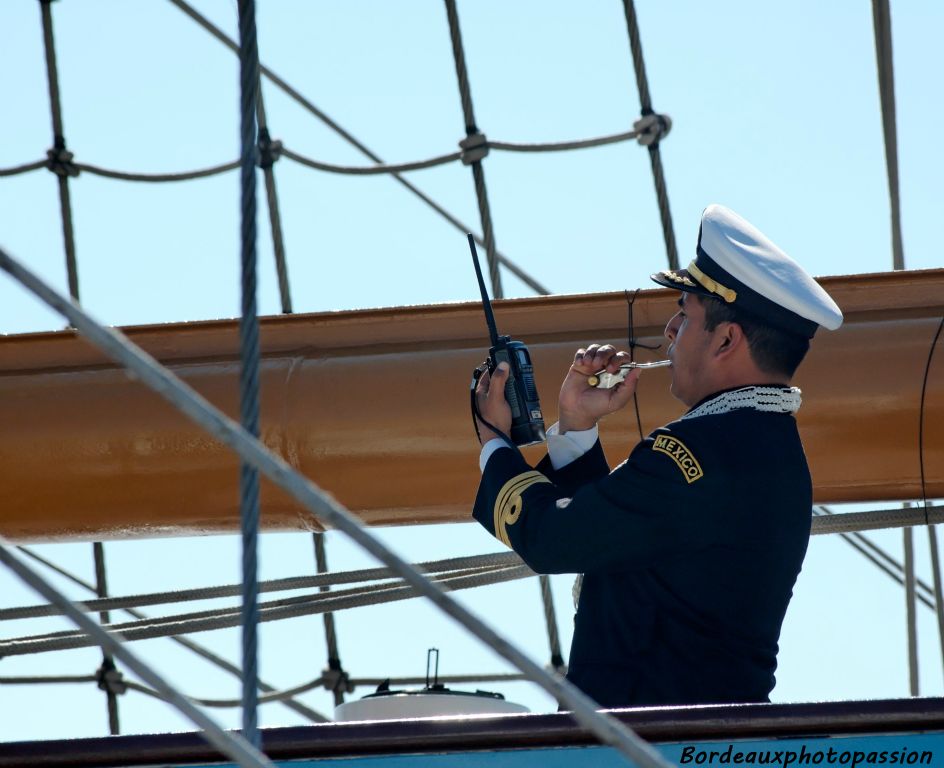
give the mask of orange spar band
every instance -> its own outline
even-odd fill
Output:
[[[489,343],[480,304],[471,303],[271,317],[261,320],[261,431],[265,443],[372,526],[468,520],[478,480],[477,445],[468,415],[469,372],[484,359]],[[238,462],[232,453],[70,331],[0,337],[0,480],[5,494],[0,510],[0,535],[19,542],[202,534],[238,530]],[[794,383],[804,391],[798,420],[812,472],[816,502],[920,499],[919,414],[925,366],[942,311],[944,269],[825,278],[821,281],[847,315],[839,331],[819,331]],[[625,348],[626,300],[622,292],[495,301],[499,329],[529,344],[548,425],[556,419],[556,392],[577,348],[597,341]],[[235,320],[128,328],[126,334],[230,416],[238,417],[238,329]],[[923,452],[927,496],[944,497],[944,348],[932,358],[925,394]],[[638,392],[644,434],[678,417],[685,409],[669,395],[670,368],[643,372]],[[638,342],[664,345],[663,326],[675,311],[676,291],[661,289],[640,292],[633,308]],[[321,526],[293,500],[264,480],[261,523],[266,530],[314,530]],[[636,420],[617,414],[601,424],[602,441],[613,466],[621,461],[638,439]],[[664,348],[637,354],[644,361],[664,358]],[[532,463],[544,454],[540,446],[524,451]]]

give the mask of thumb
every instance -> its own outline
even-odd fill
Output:
[[[491,374],[492,382],[502,393],[504,390],[504,386],[509,376],[509,367],[508,363],[503,361],[499,363]]]

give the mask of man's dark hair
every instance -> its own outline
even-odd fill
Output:
[[[763,371],[767,373],[792,377],[797,368],[804,358],[810,346],[809,339],[799,335],[787,332],[764,323],[759,319],[717,298],[697,295],[705,310],[705,330],[712,331],[722,322],[732,322],[740,326],[747,340],[751,357],[757,366]]]

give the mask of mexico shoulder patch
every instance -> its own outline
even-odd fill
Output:
[[[687,482],[691,483],[703,477],[704,473],[699,463],[690,450],[677,438],[667,435],[657,435],[653,444],[653,450],[666,454],[673,460],[682,472]]]

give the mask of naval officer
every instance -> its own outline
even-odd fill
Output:
[[[807,547],[811,521],[812,485],[795,418],[802,395],[790,382],[818,327],[838,329],[843,317],[835,302],[802,268],[746,220],[718,204],[703,212],[694,261],[685,270],[666,270],[651,276],[656,283],[679,291],[679,309],[666,326],[672,392],[689,410],[636,445],[624,462],[611,471],[597,436],[597,421],[627,405],[636,389],[638,369],[613,389],[592,388],[587,379],[604,368],[614,373],[629,355],[604,344],[578,350],[559,392],[559,422],[548,430],[548,454],[536,468],[480,421],[482,477],[473,512],[475,519],[539,573],[582,573],[567,678],[604,707],[767,701],[774,684],[779,632]],[[475,397],[482,419],[508,434],[512,416],[503,392],[508,369],[503,365],[480,380]]]

